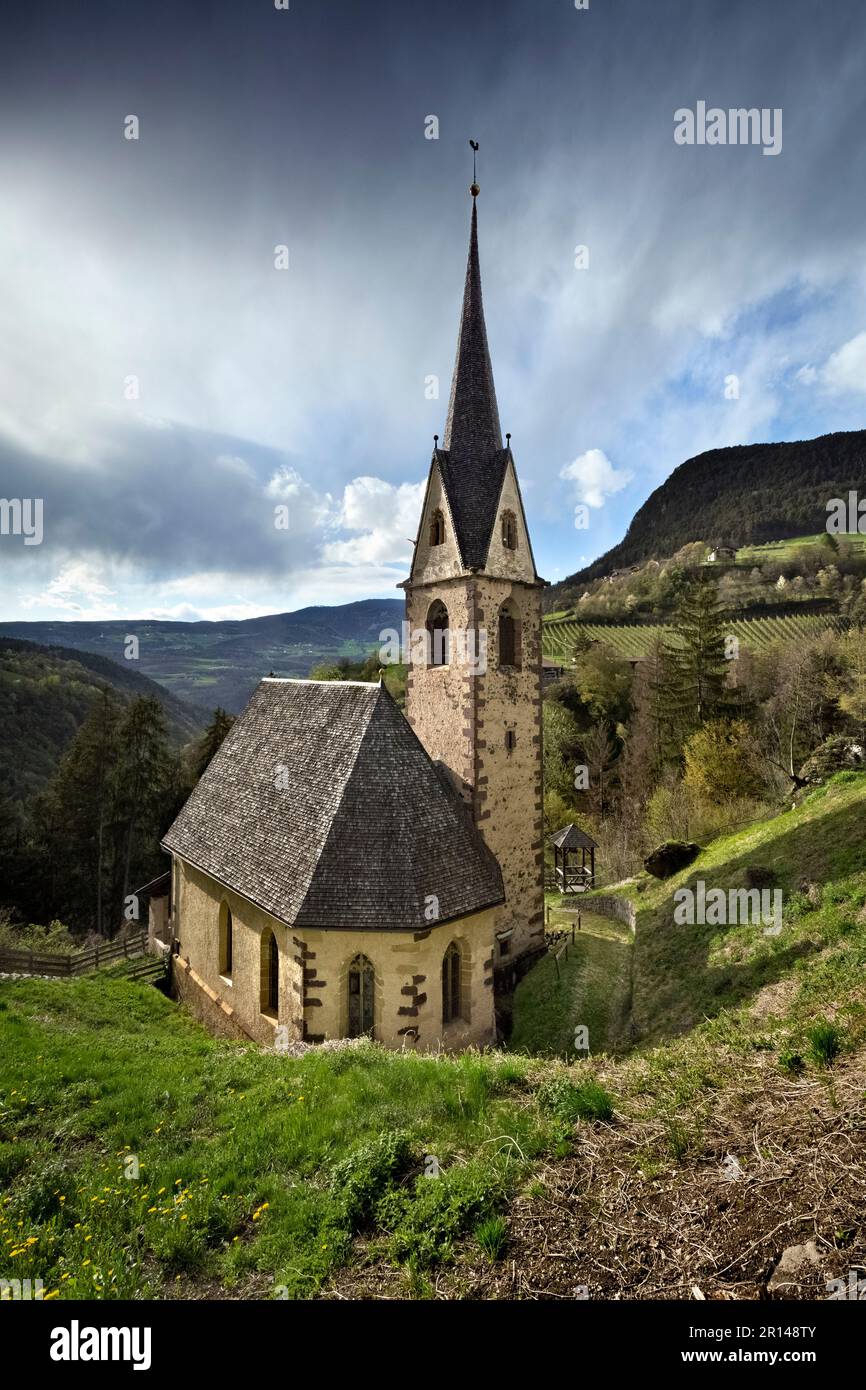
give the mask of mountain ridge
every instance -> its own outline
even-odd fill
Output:
[[[682,462],[636,511],[623,539],[597,559],[549,588],[545,596],[546,608],[559,607],[568,588],[612,573],[615,569],[674,555],[683,545],[700,540],[718,544],[727,540],[739,545],[779,540],[825,530],[829,500],[856,490],[866,497],[866,430],[835,432],[807,440],[731,446],[705,451]]]

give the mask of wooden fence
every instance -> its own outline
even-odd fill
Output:
[[[127,958],[134,958],[144,954],[147,946],[147,932],[143,930],[133,935],[122,939],[99,943],[82,951],[65,954],[52,954],[35,951],[13,951],[0,948],[0,973],[71,977],[91,972],[103,966]]]

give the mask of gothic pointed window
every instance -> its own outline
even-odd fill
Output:
[[[219,934],[219,971],[220,975],[227,978],[231,978],[233,965],[233,925],[232,914],[225,900],[220,907]]]
[[[502,533],[502,543],[505,549],[512,550],[516,550],[518,545],[517,532],[517,523],[515,515],[512,511],[508,510],[503,512],[501,521]]]
[[[270,928],[266,928],[261,935],[260,989],[261,993],[261,1011],[275,1017],[279,1014],[279,951],[275,935]]]
[[[365,1035],[372,1036],[374,1027],[374,971],[371,963],[366,956],[359,954],[351,961],[348,972],[348,1037],[353,1038]]]
[[[437,508],[432,515],[430,526],[430,546],[434,547],[442,545],[445,539],[445,526],[444,517],[442,511]]]
[[[498,621],[498,663],[500,667],[521,668],[521,625],[517,608],[513,600],[509,599],[500,607]]]
[[[461,1016],[461,956],[460,949],[456,942],[451,942],[445,953],[442,966],[442,1016],[443,1026],[448,1024]]]
[[[447,666],[450,661],[450,645],[449,616],[446,606],[439,600],[435,600],[428,612],[426,626],[428,637],[428,666]]]

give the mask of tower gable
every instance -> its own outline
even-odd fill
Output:
[[[483,571],[492,576],[533,583],[539,583],[513,458],[509,455],[489,542]],[[506,544],[506,539],[514,540],[512,545]]]
[[[457,576],[464,572],[464,566],[451,507],[444,485],[438,458],[434,456],[431,466],[414,553],[410,582],[425,584]],[[437,512],[441,515],[443,526],[443,536],[440,544],[433,544],[434,521]]]

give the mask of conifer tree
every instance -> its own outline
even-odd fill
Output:
[[[727,662],[723,612],[719,604],[716,585],[704,575],[688,583],[682,594],[674,617],[673,630],[674,640],[667,649],[666,691],[663,698],[666,709],[681,743],[706,721],[723,712],[726,704]]]
[[[67,910],[75,921],[93,926],[100,935],[105,933],[105,907],[113,874],[114,843],[112,834],[113,808],[112,768],[116,757],[119,702],[111,690],[106,687],[96,700],[61,763],[54,789],[60,820],[59,844],[61,863],[58,868],[63,875],[62,899]]]
[[[221,707],[216,707],[210,723],[194,747],[191,762],[192,771],[195,781],[199,780],[235,722],[235,717],[229,714]]]
[[[160,829],[160,817],[167,800],[172,777],[172,764],[164,711],[155,697],[140,697],[130,703],[118,725],[116,759],[112,779],[114,821],[118,838],[118,871],[112,906],[120,914],[130,892],[130,867],[139,859],[148,857],[148,847],[156,843]]]

